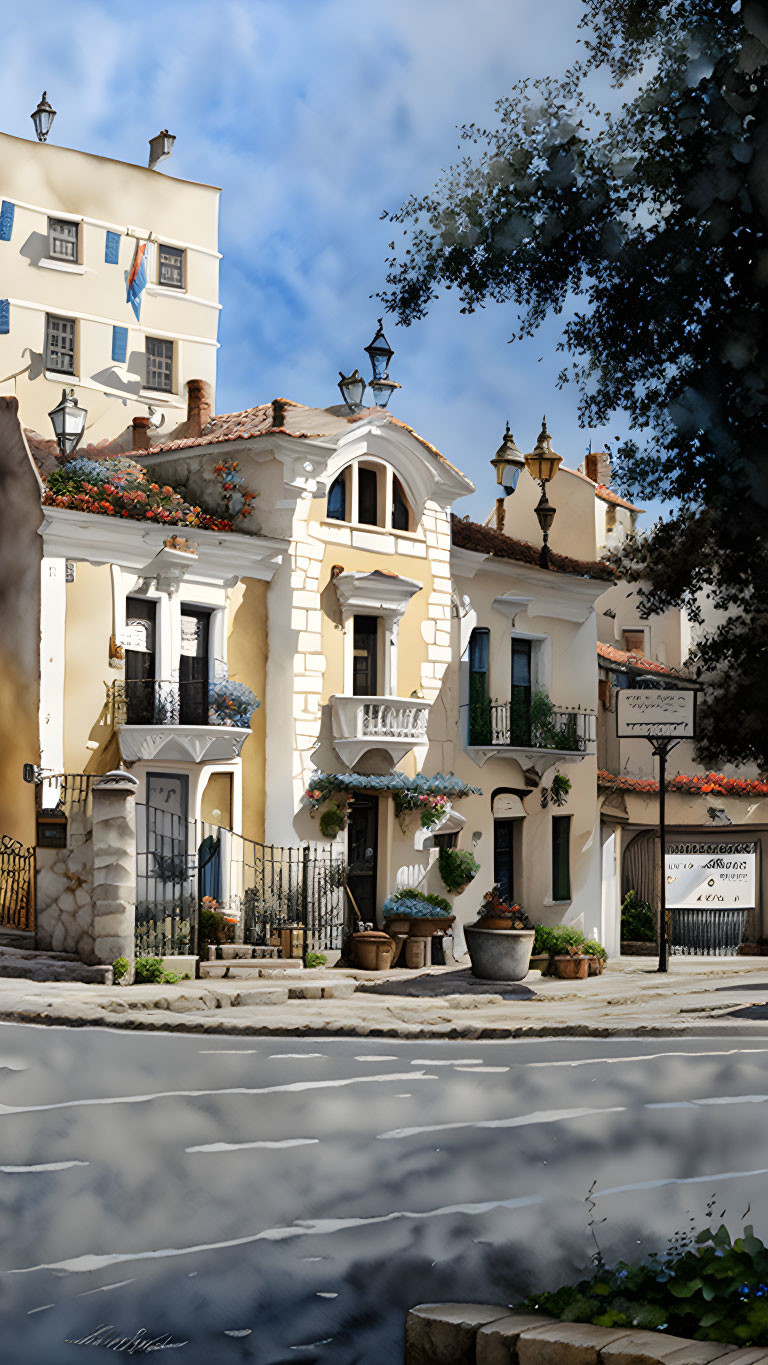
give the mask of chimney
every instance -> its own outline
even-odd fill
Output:
[[[149,151],[148,168],[153,169],[162,161],[171,156],[176,137],[166,129],[149,140]]]
[[[585,461],[585,472],[588,478],[593,482],[597,484],[599,482],[598,471],[598,454],[590,451],[586,456]]]
[[[149,434],[150,421],[149,417],[135,416],[132,422],[132,450],[144,450],[148,449],[150,445]]]
[[[211,389],[208,383],[200,379],[194,379],[187,382],[187,407],[186,434],[192,437],[201,435],[204,429],[211,419]]]

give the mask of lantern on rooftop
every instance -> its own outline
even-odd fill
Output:
[[[375,404],[381,408],[386,408],[394,390],[401,388],[400,384],[385,377],[379,379],[374,378],[371,383],[371,389]]]
[[[342,371],[339,371],[340,379],[338,386],[346,405],[350,411],[355,412],[359,410],[362,405],[366,384],[356,367],[349,376],[345,376]]]
[[[46,142],[56,112],[47,100],[47,92],[44,91],[41,99],[36,109],[31,115],[36,135],[39,142]]]
[[[62,456],[67,457],[71,456],[77,447],[84,432],[87,410],[77,404],[73,390],[68,391],[64,388],[60,402],[49,414],[54,430],[58,447]]]
[[[540,484],[541,496],[539,502],[534,510],[543,534],[543,541],[539,563],[542,568],[549,569],[549,533],[557,511],[549,502],[546,492],[546,485],[553,479],[563,459],[551,449],[551,439],[546,426],[546,416],[542,422],[542,428],[533,451],[525,457],[525,465],[532,477]]]
[[[382,323],[383,319],[379,318],[377,331],[374,337],[365,350],[369,357],[371,363],[374,381],[388,378],[388,368],[394,353],[383,333]]]

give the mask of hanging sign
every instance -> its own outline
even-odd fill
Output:
[[[692,690],[647,688],[643,689],[625,689],[617,691],[617,738],[660,738],[691,739],[695,737],[696,692]]]
[[[688,909],[748,909],[756,907],[755,876],[756,848],[755,843],[737,844],[731,843],[717,844],[687,843],[670,845],[666,858],[666,903],[669,908]]]

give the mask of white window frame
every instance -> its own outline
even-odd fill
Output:
[[[345,483],[346,516],[343,520],[325,517],[331,525],[348,525],[363,531],[381,531],[398,536],[416,536],[417,519],[413,499],[402,477],[391,465],[377,457],[362,455],[352,461],[330,480],[328,487],[339,478],[343,478]],[[375,472],[377,479],[377,515],[382,514],[382,520],[375,523],[359,521],[359,471],[361,467]],[[393,479],[398,478],[409,512],[409,520],[412,524],[408,530],[394,530],[392,523]]]
[[[157,249],[158,271],[157,283],[161,287],[183,292],[186,288],[186,253],[185,249],[167,244],[159,243]],[[162,279],[163,266],[162,257],[163,251],[178,254],[181,279],[179,283]]]
[[[64,219],[48,218],[48,254],[50,259],[68,264],[78,264],[80,240],[79,223]],[[54,248],[56,243],[74,247],[74,255],[66,251],[58,251]],[[61,229],[74,229],[74,236],[68,232],[62,232]]]
[[[175,351],[175,342],[169,338],[145,336],[145,358],[146,370],[144,388],[153,392],[171,394],[175,392],[174,385],[176,356]],[[150,343],[156,343],[160,345],[170,347],[170,378],[167,386],[161,386],[151,381],[150,361],[157,361],[157,357],[151,357],[149,349]],[[166,364],[165,358],[161,363]]]
[[[46,313],[45,318],[45,364],[46,370],[56,374],[75,376],[77,372],[76,367],[77,323],[74,319]],[[67,328],[71,328],[71,368],[63,368],[54,364],[52,356],[53,347],[51,334],[52,330],[52,324],[62,325]],[[69,350],[58,345],[56,349],[61,354],[70,354]]]

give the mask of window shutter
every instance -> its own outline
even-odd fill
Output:
[[[10,308],[8,299],[0,299],[0,334],[8,334],[10,330]]]
[[[105,262],[109,264],[118,264],[119,258],[120,234],[113,231],[107,230],[106,234],[105,255]]]
[[[128,328],[117,326],[113,326],[112,347],[112,361],[120,363],[125,362],[127,354]]]
[[[12,233],[14,219],[15,207],[13,202],[3,200],[0,206],[0,241],[10,241]]]

